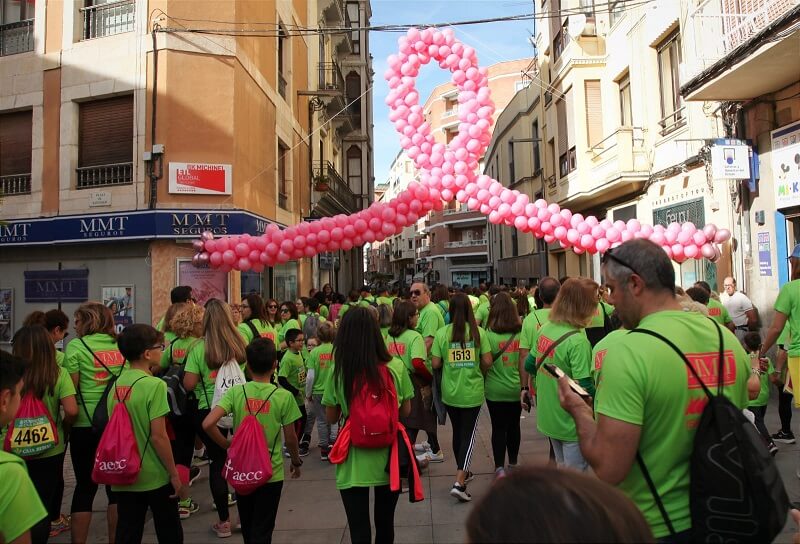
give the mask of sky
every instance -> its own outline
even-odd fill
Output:
[[[532,13],[534,0],[371,0],[372,17],[370,22],[372,26],[388,24],[428,24],[480,19]],[[400,149],[398,136],[388,118],[389,110],[384,101],[388,91],[388,86],[384,78],[388,56],[397,51],[397,40],[403,33],[372,31],[369,37],[375,75],[373,92],[374,104],[373,120],[374,128],[375,185],[386,182],[392,162]],[[487,66],[499,62],[533,56],[534,51],[528,40],[533,31],[533,20],[523,21],[509,21],[454,27],[456,37],[477,51],[479,64]],[[449,81],[450,73],[431,61],[421,72],[416,83],[422,105],[435,86]]]

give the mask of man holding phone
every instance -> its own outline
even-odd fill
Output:
[[[697,380],[692,378],[681,357],[662,340],[643,333],[629,333],[619,337],[607,350],[598,378],[595,402],[596,416],[582,398],[571,390],[565,377],[559,380],[560,404],[575,420],[581,452],[599,478],[618,487],[632,499],[643,513],[657,540],[673,542],[687,542],[691,539],[690,489],[690,456],[697,426],[707,398]],[[610,299],[626,329],[644,329],[658,332],[670,340],[689,358],[708,367],[708,382],[717,382],[719,342],[717,327],[702,315],[683,311],[676,299],[674,267],[662,248],[646,240],[631,240],[603,255],[603,272],[611,292]],[[735,336],[727,330],[722,330],[724,351],[729,362],[723,394],[741,410],[759,392],[758,376],[751,375],[749,359]],[[641,454],[675,533],[672,535],[641,470],[635,463],[637,452]]]

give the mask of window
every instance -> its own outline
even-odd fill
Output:
[[[105,99],[79,103],[78,175],[77,188],[85,188],[133,183],[133,95],[126,95]]]
[[[360,10],[358,2],[348,2],[346,7],[347,13],[351,28],[356,29],[351,32],[351,41],[354,54],[360,54],[360,30],[356,30],[360,27]]]
[[[0,195],[29,194],[31,190],[32,123],[32,110],[0,114]]]
[[[360,116],[361,110],[361,80],[359,74],[355,72],[349,72],[345,79],[346,92],[346,96],[348,103],[348,111],[353,115]]]
[[[289,152],[288,147],[279,140],[277,149],[278,189],[278,203],[279,207],[285,210],[289,210],[289,191],[286,165]]]
[[[515,82],[515,93],[516,93],[530,86],[533,80],[529,79],[523,79],[525,80]]]
[[[569,41],[569,35],[565,27],[561,27],[558,31],[554,40],[553,45],[553,61],[557,60],[561,55],[566,47]]]
[[[514,158],[514,142],[509,140],[508,145],[508,156],[509,178],[509,184],[513,184],[516,182]]]
[[[626,74],[618,83],[619,88],[620,110],[620,118],[621,126],[627,126],[625,127],[633,126],[632,113],[632,104],[630,82],[629,74]]]
[[[85,40],[108,36],[133,31],[135,22],[135,0],[86,0],[86,6],[81,9],[83,16],[83,22],[82,39]]]
[[[609,27],[613,26],[616,22],[616,21],[620,19],[624,13],[624,6],[625,0],[612,0],[608,2],[609,10]]]
[[[532,126],[532,132],[531,132],[533,151],[533,158],[532,163],[534,176],[541,168],[540,153],[539,130],[538,121],[535,121]]]
[[[354,145],[347,150],[347,177],[348,185],[353,192],[361,194],[362,176],[362,166],[361,162],[362,156],[361,150],[358,146]]]
[[[576,168],[576,150],[574,144],[574,136],[572,132],[574,129],[568,120],[573,119],[572,110],[572,91],[570,88],[556,104],[557,114],[558,136],[559,170],[559,177],[562,178],[566,176]]]
[[[681,42],[679,33],[675,32],[660,45],[657,50],[658,56],[659,75],[661,94],[661,110],[662,118],[659,123],[662,129],[662,136],[682,126],[684,117],[682,103],[679,88],[679,65],[681,61]]]
[[[586,80],[584,83],[586,110],[587,134],[589,147],[593,147],[599,144],[603,140],[602,109],[602,102],[600,80]]]
[[[546,252],[547,248],[547,245],[543,238],[538,238],[534,237],[534,246],[533,253],[539,253]],[[535,200],[544,199],[544,192],[537,192],[535,195]],[[562,275],[558,277],[564,277]]]
[[[0,0],[0,56],[9,55],[32,51],[34,46],[33,28],[34,20],[34,0]]]
[[[278,37],[277,38],[277,70],[278,92],[285,100],[287,89],[287,74],[285,70],[288,63],[287,55],[288,53],[288,35],[283,24],[279,21]]]
[[[511,228],[511,257],[517,257],[519,254],[518,231],[516,228]]]

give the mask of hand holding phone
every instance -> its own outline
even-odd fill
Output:
[[[590,394],[571,378],[568,378],[570,389],[585,400],[591,399]],[[560,368],[553,364],[549,363],[545,363],[543,366],[552,376],[558,379],[566,375]]]

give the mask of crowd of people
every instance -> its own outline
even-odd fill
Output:
[[[779,450],[774,442],[792,442],[790,368],[800,369],[800,258],[791,258],[792,281],[776,302],[776,317],[762,342],[757,313],[730,277],[723,282],[728,296],[721,301],[705,281],[684,290],[676,286],[672,262],[656,244],[636,239],[603,254],[603,286],[588,278],[543,278],[532,288],[491,285],[458,288],[416,282],[405,291],[363,287],[342,297],[328,285],[300,299],[281,302],[252,293],[234,305],[215,298],[197,306],[190,287],[179,286],[171,291],[171,305],[156,327],[134,323],[117,335],[111,310],[102,303],[84,302],[71,318],[76,337],[61,351],[54,347],[69,335],[70,317],[58,310],[32,313],[14,336],[12,353],[0,352],[0,518],[0,542],[42,542],[68,529],[73,542],[87,542],[95,496],[102,482],[108,501],[108,542],[141,542],[148,508],[160,543],[183,541],[182,527],[199,509],[188,488],[205,466],[217,519],[210,531],[222,539],[239,529],[245,542],[270,542],[285,477],[300,478],[305,457],[318,452],[320,462],[333,463],[352,542],[393,542],[397,498],[405,491],[413,502],[422,499],[418,471],[453,456],[452,498],[469,503],[478,422],[484,403],[490,416],[495,485],[468,517],[467,531],[470,542],[555,541],[690,542],[693,528],[690,489],[692,445],[712,388],[749,416],[772,455]],[[536,429],[549,440],[551,467],[519,467],[522,411],[535,410]],[[772,382],[779,388],[782,430],[771,435],[763,422]],[[127,474],[126,459],[106,462],[105,452],[131,445],[135,451],[129,482],[108,484],[107,473]],[[76,479],[69,515],[61,513],[65,469]],[[437,429],[449,419],[452,430],[450,449],[439,443]],[[774,364],[765,354],[776,341],[781,348]],[[64,467],[68,444],[72,467]],[[370,487],[375,503],[370,516]]]

